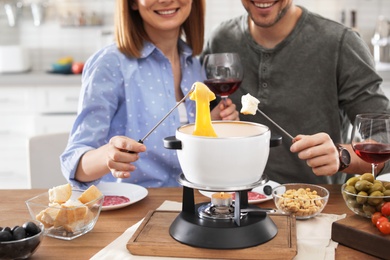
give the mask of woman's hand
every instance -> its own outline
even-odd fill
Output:
[[[130,173],[136,169],[136,168],[132,163],[139,159],[139,152],[146,152],[146,146],[130,138],[123,136],[113,136],[107,145],[107,165],[111,172],[114,177],[119,178],[126,178],[130,177]]]
[[[214,120],[228,120],[239,121],[239,113],[236,109],[236,105],[233,103],[231,99],[226,99],[226,106],[223,100],[221,100],[218,104],[211,112],[211,119]]]
[[[298,153],[298,157],[303,160],[306,160],[307,165],[312,168],[313,173],[319,176],[333,175],[338,171],[340,162],[339,159],[339,153],[337,149],[329,135],[325,133],[319,133],[312,135],[299,135],[294,138],[292,146],[290,147],[290,151],[294,153]]]

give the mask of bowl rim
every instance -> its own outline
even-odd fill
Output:
[[[330,195],[329,191],[326,188],[316,184],[304,183],[285,183],[287,184],[282,184],[277,186],[272,189],[272,193],[271,194],[275,200],[275,198],[281,199],[279,198],[285,198],[281,196],[283,195],[274,194],[275,190],[279,189],[282,187],[286,187],[286,191],[287,189],[286,185],[287,186],[291,185],[298,186],[302,185],[303,186],[308,186],[316,188],[325,192],[325,196],[321,196],[318,198],[305,199],[301,198],[289,198],[292,200],[311,200],[309,201],[317,200],[321,200],[328,199]]]
[[[44,236],[46,230],[44,226],[40,221],[30,218],[18,218],[14,219],[6,219],[0,220],[0,222],[11,221],[15,221],[19,220],[24,221],[21,225],[22,225],[26,222],[29,222],[27,221],[33,222],[38,225],[41,230],[42,231],[38,233],[33,236],[17,240],[7,241],[0,241],[0,245],[12,244],[17,242],[17,243],[25,241],[27,241],[36,237]]]
[[[389,196],[380,196],[360,195],[352,193],[349,192],[344,189],[347,184],[345,183],[341,186],[341,190],[342,194],[344,193],[348,195],[354,196],[354,197],[371,198],[380,198],[384,199],[385,198],[389,199],[390,198],[390,194]]]

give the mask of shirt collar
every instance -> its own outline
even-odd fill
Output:
[[[179,55],[187,61],[192,62],[192,56],[193,52],[191,48],[181,39],[180,38],[178,42],[179,48]],[[144,44],[143,48],[141,52],[141,58],[146,58],[152,54],[154,52],[158,52],[162,54],[163,55],[161,51],[152,43],[148,41],[145,41]]]

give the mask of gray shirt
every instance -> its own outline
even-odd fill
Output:
[[[389,101],[380,88],[382,80],[376,72],[373,59],[365,43],[356,32],[336,22],[324,18],[301,7],[303,12],[293,31],[280,43],[274,49],[267,49],[257,44],[251,36],[248,29],[248,14],[224,22],[214,30],[206,46],[205,53],[226,52],[239,52],[244,66],[244,79],[239,89],[230,96],[239,111],[241,107],[241,96],[249,93],[260,100],[259,108],[292,135],[304,134],[309,135],[321,132],[328,133],[335,143],[339,142],[343,143],[348,141],[348,129],[356,114],[370,112],[390,112]],[[300,160],[297,155],[290,152],[291,140],[268,122],[268,121],[258,113],[255,115],[240,115],[241,120],[258,122],[269,126],[273,134],[281,135],[283,139],[282,145],[271,149],[265,172],[270,179],[281,183],[292,182],[321,183],[341,183],[345,181],[345,174],[338,173],[332,176],[317,177],[304,161]],[[390,169],[387,164],[385,171]]]

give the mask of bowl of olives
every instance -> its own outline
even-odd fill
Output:
[[[375,180],[371,173],[365,173],[365,174],[348,179],[346,183],[342,185],[341,190],[343,198],[347,206],[351,210],[356,214],[367,218],[371,218],[372,214],[378,211],[380,212],[382,206],[384,202],[390,201],[390,182]]]
[[[30,219],[22,219],[14,218],[16,219],[0,220],[0,259],[27,259],[36,252],[44,236],[45,230],[43,225],[38,221]]]

